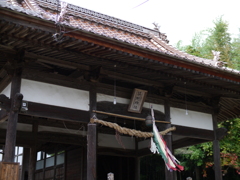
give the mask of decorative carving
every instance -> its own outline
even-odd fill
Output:
[[[19,111],[22,105],[22,103],[23,95],[20,93],[16,93],[14,97],[13,106],[13,111],[17,111],[15,112]]]
[[[61,1],[61,10],[59,15],[56,20],[57,22],[55,23],[63,21],[63,18],[67,11],[67,9],[66,11],[68,3]]]
[[[220,53],[222,52],[212,50],[213,55],[214,57],[213,56],[214,65],[220,67],[222,67],[226,64],[228,63],[221,61],[220,60]]]
[[[160,25],[158,23],[154,22],[153,24],[154,26],[154,30],[158,31],[159,33],[160,31]]]
[[[219,61],[220,59],[220,53],[221,52],[212,50],[212,52],[214,56],[213,60],[215,61]]]

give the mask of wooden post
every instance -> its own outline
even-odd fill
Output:
[[[217,133],[218,126],[217,119],[217,113],[215,110],[212,115],[213,125],[214,135],[213,148],[214,164],[215,180],[222,180],[221,161],[220,156],[220,147],[218,138]]]
[[[135,157],[135,180],[140,180],[140,158],[139,157]]]
[[[15,149],[16,139],[17,128],[18,116],[18,111],[16,107],[20,105],[22,98],[17,98],[18,94],[20,95],[21,80],[22,72],[22,68],[15,68],[13,74],[11,88],[11,92],[10,96],[11,102],[11,108],[9,114],[7,127],[6,138],[5,149],[4,160],[2,161],[7,162],[14,162]]]
[[[167,98],[164,102],[165,117],[165,121],[169,122],[171,121],[170,114],[170,108],[169,101]],[[164,140],[165,140],[168,147],[171,152],[172,152],[172,133],[170,132],[164,136]],[[169,171],[165,166],[165,179],[168,180],[174,180],[174,172]],[[171,126],[171,124],[166,124],[166,128],[170,128]]]
[[[37,162],[37,139],[38,127],[38,123],[39,122],[35,121],[32,126],[32,131],[35,141],[35,145],[34,145],[30,148],[30,152],[29,167],[29,171],[28,180],[34,180],[35,178],[36,160]]]
[[[21,172],[22,170],[21,176],[21,180],[28,180],[28,171],[29,163],[30,149],[28,148],[24,148],[23,151],[23,159],[22,168]]]
[[[97,153],[96,155],[97,149],[97,128],[96,124],[92,124],[90,123],[88,124],[87,141],[87,180],[96,180],[97,176],[97,168],[96,170],[97,164]],[[89,101],[90,99],[90,118],[91,118],[96,114],[91,111],[96,110],[96,86],[94,85],[93,84],[90,88]]]
[[[96,135],[97,137],[96,130],[96,124],[90,124],[89,122],[88,126],[87,141],[88,145],[87,146],[87,180],[96,180],[96,172],[97,174],[96,167],[96,156],[97,140]]]

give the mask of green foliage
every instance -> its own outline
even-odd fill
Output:
[[[238,38],[234,38],[232,42],[231,41],[231,37],[229,32],[228,31],[228,23],[222,19],[222,17],[216,19],[213,23],[214,23],[214,27],[206,30],[200,31],[200,33],[196,33],[192,39],[191,44],[192,45],[182,46],[181,41],[178,42],[177,47],[179,49],[196,56],[208,59],[213,59],[213,57],[212,50],[221,52],[220,53],[220,60],[226,62],[228,67],[233,68],[240,69],[240,37]]]
[[[232,60],[233,68],[236,69],[240,70],[240,33],[239,31],[239,36],[238,38],[234,38],[232,44]]]
[[[178,41],[177,48],[190,54],[200,57],[209,59],[213,59],[212,50],[221,52],[220,55],[220,60],[227,62],[228,67],[240,70],[240,28],[239,31],[239,36],[231,40],[231,37],[228,31],[228,23],[220,17],[214,21],[214,27],[200,32],[201,33],[196,33],[192,39],[191,44],[187,46],[182,46],[181,41]],[[223,127],[228,130],[228,134],[220,141],[221,155],[221,160],[223,172],[226,176],[224,177],[230,179],[234,179],[235,177],[239,178],[240,170],[240,135],[239,131],[240,127],[240,119],[234,119],[219,123],[219,127]],[[187,151],[192,153],[184,153],[178,158],[184,166],[186,170],[194,170],[194,167],[201,167],[203,170],[203,176],[207,177],[210,169],[212,169],[213,165],[213,155],[212,142],[205,143],[188,147]],[[227,171],[235,171],[235,173],[231,178]]]
[[[238,119],[229,120],[224,122],[219,123],[218,127],[223,127],[227,129],[228,130],[228,134],[220,141],[221,157],[221,164],[226,174],[229,167],[237,170],[235,171],[240,171],[240,136],[239,132],[240,126],[240,119],[236,118]],[[213,161],[213,155],[212,142],[208,142],[204,143],[188,147],[188,151],[191,153],[183,154],[180,157],[181,164],[184,165],[185,169],[190,171],[193,167],[198,166],[204,169],[212,168],[214,164]],[[204,170],[204,173],[207,177],[207,172],[208,171]]]
[[[228,134],[220,141],[221,148],[221,152],[226,154],[230,153],[231,154],[235,154],[240,157],[240,136],[239,132],[240,126],[240,119],[238,118],[231,120],[224,121],[226,122],[221,122],[219,125],[219,127],[224,127],[228,130]],[[239,162],[240,164],[240,160],[239,158]]]
[[[225,20],[224,22],[221,16],[220,18],[217,18],[215,22],[214,20],[214,28],[207,30],[208,34],[208,37],[206,38],[205,45],[206,56],[210,58],[212,57],[212,50],[218,51],[221,52],[220,56],[220,60],[225,62],[230,63],[231,55],[231,39],[230,34],[228,31],[228,24]],[[228,66],[231,66],[231,64],[228,64]]]

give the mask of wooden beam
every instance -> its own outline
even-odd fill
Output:
[[[143,85],[152,86],[163,87],[163,83],[162,85],[161,82],[158,82],[150,80],[137,77],[128,75],[122,73],[118,73],[114,72],[113,74],[113,71],[105,70],[103,66],[103,70],[100,72],[103,74],[114,79],[114,78],[118,80],[122,80],[128,82],[130,82]]]
[[[20,112],[20,114],[24,115],[28,115],[37,117],[41,117],[53,119],[63,120],[70,121],[74,121],[85,122],[85,123],[89,122],[90,116],[88,111],[73,109],[62,107],[55,106],[43,104],[32,102],[28,102],[28,110],[24,112]]]
[[[73,134],[60,133],[54,132],[48,132],[44,131],[46,132],[39,132],[38,135],[37,140],[38,138],[38,145],[43,144],[47,142],[57,143],[61,144],[65,144],[81,146],[86,146],[87,143],[86,136],[81,136]],[[35,144],[35,140],[32,134],[32,132],[18,131],[18,135],[16,139],[16,145],[30,148],[34,146]],[[1,128],[0,135],[0,143],[5,143],[6,135],[6,130],[2,129]]]
[[[176,130],[172,132],[173,135],[177,135],[184,136],[192,138],[201,139],[209,141],[212,141],[214,138],[214,131],[212,130],[207,130],[201,129],[190,127],[175,125],[174,124],[172,125],[176,127]]]
[[[79,39],[96,44],[102,46],[120,51],[125,52],[139,56],[145,58],[156,60],[156,61],[166,63],[172,65],[176,65],[183,68],[190,69],[195,71],[199,71],[208,74],[223,78],[229,79],[238,82],[240,82],[239,77],[236,76],[238,75],[233,75],[229,73],[214,70],[210,67],[206,68],[206,66],[202,67],[202,65],[200,65],[193,63],[189,63],[189,61],[179,61],[178,58],[168,55],[156,52],[146,53],[146,49],[143,50],[135,49],[132,47],[123,47],[123,45],[117,44],[117,42],[116,41],[114,45],[114,42],[104,41],[99,38],[87,37],[86,35],[77,33],[78,32],[73,32],[66,34],[70,37],[77,39]]]
[[[89,90],[90,86],[93,83],[77,79],[62,75],[58,74],[50,73],[46,73],[36,70],[25,68],[23,72],[23,78],[26,79],[42,82],[58,85],[72,88],[84,90]]]
[[[50,64],[71,69],[78,69],[89,70],[89,66],[80,64],[79,63],[75,63],[66,61],[59,59],[48,57],[49,56],[38,55],[34,53],[28,52],[26,50],[26,57],[28,58],[32,58],[36,59],[37,62],[47,63]]]
[[[208,142],[208,140],[201,139],[187,138],[189,137],[181,139],[180,139],[176,141],[173,141],[173,149],[176,149],[180,148],[194,145],[199,144],[206,142]]]
[[[23,78],[42,82],[64,86],[72,88],[87,90],[89,90],[92,83],[92,82],[83,81],[65,76],[51,73],[51,74],[25,68],[24,72],[23,73]],[[195,103],[188,102],[188,109],[190,110],[202,112],[207,113],[211,113],[211,107]],[[112,92],[113,87],[112,85],[104,84],[98,81],[97,86],[97,92],[109,95],[113,95],[113,90]],[[166,97],[160,95],[148,94],[146,101],[151,103],[162,104],[164,103],[164,99],[166,99]],[[118,97],[128,98],[131,96],[132,90],[132,89],[125,88],[121,87],[117,87],[117,91]],[[186,101],[174,99],[170,99],[170,103],[171,107],[182,108]]]
[[[52,58],[45,56],[34,54],[35,53],[26,52],[26,57],[31,58],[33,58],[37,59],[37,62],[41,62],[59,66],[59,67],[63,67],[71,69],[75,69],[90,70],[90,67],[86,65],[84,65],[77,63],[70,62],[58,59]],[[156,86],[156,81],[153,81],[136,77],[131,76],[120,73],[115,73],[115,74],[111,71],[106,70],[102,69],[101,72],[101,74],[105,75],[112,78],[115,78],[129,82],[130,82],[147,85],[150,86]],[[159,82],[157,86],[162,87]],[[88,55],[83,55],[85,56],[89,58],[90,58]],[[82,56],[80,53],[79,56]],[[93,58],[97,59],[94,57],[90,57]]]
[[[137,155],[135,150],[122,149],[118,148],[112,148],[102,147],[98,147],[97,151],[98,155],[110,155],[115,156],[130,157],[140,157],[139,155],[138,153]],[[147,154],[151,154],[150,149],[149,151],[149,147],[145,153],[147,152]]]
[[[123,115],[112,113],[100,111],[94,110],[93,112],[101,114],[109,115],[112,116],[119,117],[127,119],[139,120],[140,121],[145,121],[145,119],[143,118],[129,116]],[[171,123],[166,121],[155,120],[155,122],[160,123],[168,123],[166,124]]]

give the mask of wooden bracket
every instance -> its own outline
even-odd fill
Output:
[[[100,74],[102,67],[100,66],[91,66],[89,72],[87,73],[85,73],[84,78],[88,81],[94,82],[98,82],[99,80]]]
[[[170,98],[171,97],[173,93],[173,89],[175,85],[174,83],[173,85],[169,85],[164,87],[163,92],[164,92],[164,96]]]
[[[223,137],[227,135],[227,129],[225,128],[219,128],[216,130],[217,140],[221,140]]]
[[[18,112],[20,109],[22,105],[22,103],[23,95],[20,93],[16,93],[14,97],[13,104],[13,111]]]

